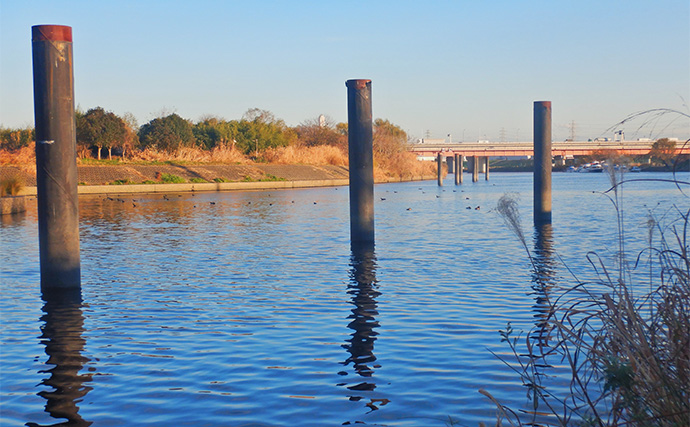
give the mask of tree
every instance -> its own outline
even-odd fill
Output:
[[[407,147],[408,139],[406,132],[396,125],[387,120],[377,118],[374,122],[373,145],[374,150],[378,155],[386,157],[392,156],[398,153],[405,151]]]
[[[22,129],[18,129],[4,128],[0,127],[0,148],[11,150],[16,150],[28,146],[35,138],[35,133],[33,128],[29,127]]]
[[[122,157],[125,158],[127,150],[132,151],[137,148],[140,144],[138,133],[139,127],[138,122],[135,116],[131,112],[126,112],[122,118],[125,124],[126,132],[125,138],[121,146],[122,150]]]
[[[653,143],[652,147],[649,153],[649,155],[653,158],[663,162],[666,167],[670,167],[672,162],[676,155],[675,150],[676,146],[676,142],[672,141],[667,138],[662,138]]]
[[[270,123],[276,122],[275,116],[272,112],[265,110],[257,108],[249,108],[243,115],[242,120],[253,122]]]
[[[335,127],[337,132],[344,136],[348,137],[348,123],[342,122],[338,122]]]
[[[126,135],[126,130],[124,121],[112,112],[106,112],[101,106],[88,110],[84,115],[76,114],[77,138],[78,145],[93,146],[98,147],[97,156],[100,161],[101,157],[101,149],[105,147],[109,152],[109,158],[112,159],[112,148],[123,145]]]
[[[246,154],[256,153],[259,151],[269,148],[273,148],[289,145],[297,141],[297,135],[294,130],[286,126],[283,120],[277,119],[271,112],[253,107],[244,114],[242,120],[230,122],[234,126],[236,126],[235,140],[239,150]]]
[[[172,153],[178,150],[182,147],[190,147],[196,145],[191,123],[174,113],[164,117],[154,119],[142,126],[139,132],[139,138],[142,146],[156,149]]]
[[[237,133],[237,122],[230,122],[213,117],[209,117],[193,125],[193,133],[199,145],[203,148],[209,150],[221,146],[226,146],[230,143],[234,149],[235,141],[235,137]]]
[[[325,120],[322,124],[318,118],[314,119],[310,119],[303,122],[294,129],[300,142],[307,146],[326,145],[339,146],[344,147],[347,143],[347,137],[339,131],[331,118],[325,116]]]

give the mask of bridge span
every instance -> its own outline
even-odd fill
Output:
[[[451,156],[454,152],[467,156],[496,157],[521,156],[534,156],[533,142],[527,142],[471,142],[434,144],[424,143],[413,144],[410,151],[420,156],[429,157],[435,157],[440,153],[445,156]],[[595,151],[605,151],[616,150],[619,154],[630,155],[643,155],[648,154],[654,141],[569,141],[561,142],[553,141],[551,151],[553,156],[569,156],[588,155]],[[690,148],[681,142],[677,143],[676,154],[690,154]]]

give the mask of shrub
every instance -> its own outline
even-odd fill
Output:
[[[161,176],[161,181],[165,183],[186,183],[185,179],[179,176],[172,174],[166,173],[162,173]]]

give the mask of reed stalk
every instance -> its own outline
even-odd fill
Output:
[[[596,253],[589,253],[587,257],[598,278],[595,282],[582,282],[574,278],[573,286],[556,293],[545,292],[541,297],[543,304],[550,307],[544,320],[524,336],[508,326],[500,335],[511,349],[512,358],[502,360],[515,371],[529,391],[533,410],[512,410],[489,396],[497,405],[504,421],[496,425],[689,426],[690,421],[690,243],[688,236],[690,213],[674,209],[663,216],[666,221],[673,215],[675,219],[668,225],[664,225],[650,212],[647,222],[647,248],[635,257],[636,262],[626,265],[625,258],[622,186],[626,183],[621,175],[612,174],[612,187],[606,194],[612,202],[617,215],[619,247],[617,271],[611,271]],[[534,278],[544,281],[549,279],[529,251],[520,224],[516,200],[510,196],[503,196],[496,209],[524,246],[532,262]],[[649,270],[648,283],[644,292],[630,280],[631,270],[644,267],[645,261]],[[554,367],[565,364],[565,374]],[[567,387],[556,387],[559,378]]]

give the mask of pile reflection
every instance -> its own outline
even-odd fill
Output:
[[[41,385],[51,388],[51,390],[42,390],[37,394],[47,400],[45,409],[54,419],[67,419],[49,426],[72,426],[76,427],[89,426],[93,423],[86,421],[80,416],[78,404],[82,399],[92,388],[83,384],[91,381],[91,374],[80,374],[83,366],[90,360],[82,355],[85,345],[85,340],[82,336],[84,329],[84,317],[82,311],[81,291],[77,290],[60,290],[43,293],[44,306],[41,321],[44,322],[41,338],[48,356],[47,365],[53,365],[50,369],[39,372],[50,374],[49,378],[42,380]],[[45,427],[34,423],[26,423],[30,427]]]
[[[535,327],[530,331],[529,338],[531,342],[530,347],[527,353],[530,358],[531,374],[533,383],[530,396],[531,410],[524,411],[532,417],[530,425],[541,425],[542,421],[548,424],[553,421],[549,415],[549,411],[539,411],[540,399],[535,395],[536,390],[541,389],[546,386],[545,382],[552,377],[552,373],[547,373],[547,370],[552,371],[553,366],[549,363],[547,359],[551,349],[550,341],[554,339],[552,335],[554,310],[554,302],[552,297],[556,283],[556,268],[552,224],[540,224],[535,226],[533,260],[532,293],[535,297],[535,303],[533,307],[535,322]]]
[[[533,260],[534,266],[534,270],[532,280],[532,289],[535,296],[534,314],[536,327],[532,333],[531,338],[536,341],[536,344],[541,347],[548,347],[549,338],[551,327],[549,320],[553,313],[553,305],[550,297],[555,285],[556,265],[555,266],[553,243],[553,233],[551,224],[543,224],[535,227]]]
[[[350,283],[347,291],[351,298],[351,302],[354,306],[348,319],[352,320],[347,326],[354,331],[351,336],[343,346],[350,355],[342,364],[347,366],[352,364],[355,373],[361,377],[372,378],[376,368],[380,367],[374,354],[374,344],[378,335],[375,329],[379,327],[379,322],[375,319],[378,314],[376,298],[380,296],[376,279],[376,259],[373,246],[369,245],[353,245],[351,258]],[[373,391],[376,387],[375,381],[365,380],[353,384],[341,383],[349,390],[357,392]],[[388,399],[374,398],[369,398],[366,406],[371,412],[388,403]],[[360,401],[364,396],[352,395],[348,398],[353,401]]]

